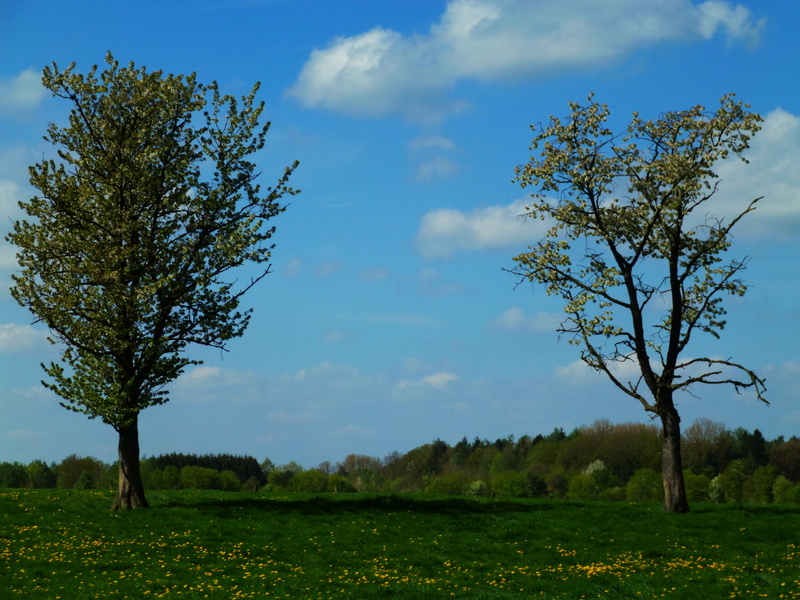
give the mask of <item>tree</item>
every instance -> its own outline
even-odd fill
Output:
[[[58,147],[58,160],[44,160],[30,168],[30,181],[40,194],[20,205],[31,219],[18,221],[8,239],[18,247],[19,274],[14,275],[13,297],[51,330],[52,341],[63,344],[60,362],[42,366],[50,379],[44,384],[63,399],[62,406],[109,423],[119,434],[119,485],[113,509],[147,507],[139,465],[138,414],[147,407],[168,401],[166,386],[191,365],[201,364],[183,352],[191,343],[225,350],[226,342],[244,334],[252,310],[239,310],[241,297],[269,272],[272,229],[264,224],[286,208],[277,202],[283,195],[296,193],[286,185],[297,163],[285,169],[276,186],[261,192],[252,155],[263,147],[269,124],[259,125],[264,103],[255,103],[258,84],[240,100],[220,93],[217,84],[201,85],[194,75],[166,75],[130,64],[124,68],[108,54],[104,72],[94,66],[87,75],[76,73],[73,64],[61,71],[55,63],[43,71],[43,85],[72,106],[67,127],[49,124],[46,140]],[[246,263],[261,265],[252,278],[238,284],[229,271]]]
[[[685,468],[691,469],[694,473],[715,476],[722,472],[729,461],[729,457],[732,441],[732,437],[723,424],[704,418],[698,418],[682,433],[682,455]]]
[[[748,260],[724,260],[734,226],[757,206],[755,199],[730,220],[707,216],[707,204],[719,187],[713,164],[730,156],[741,157],[762,119],[731,95],[723,97],[718,111],[709,113],[701,106],[644,121],[636,112],[623,135],[615,135],[608,127],[609,109],[590,97],[586,106],[570,103],[572,112],[564,122],[552,116],[547,127],[539,127],[531,148],[541,153],[516,169],[516,182],[537,188],[525,216],[547,221],[548,230],[543,239],[515,258],[514,275],[541,285],[564,302],[566,317],[557,330],[581,349],[581,357],[588,366],[607,375],[614,384],[661,420],[664,510],[678,512],[689,511],[682,474],[680,443],[680,418],[674,401],[676,392],[685,391],[698,384],[732,384],[738,391],[748,387],[764,402],[765,382],[749,369],[729,359],[705,357],[685,358],[685,351],[696,332],[718,337],[725,324],[724,294],[743,295],[747,289],[740,276]],[[630,382],[625,375],[628,364],[634,367],[636,375]]]

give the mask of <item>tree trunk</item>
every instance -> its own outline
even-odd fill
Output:
[[[141,476],[138,431],[138,416],[135,416],[131,423],[119,429],[119,442],[118,446],[119,466],[119,474],[117,495],[112,506],[112,510],[124,510],[138,508],[149,508],[145,495]]]
[[[663,447],[662,452],[662,471],[664,491],[664,501],[663,508],[664,512],[685,513],[690,511],[686,493],[682,467],[680,419],[676,408],[670,403],[670,407],[663,409],[660,413],[662,424]]]

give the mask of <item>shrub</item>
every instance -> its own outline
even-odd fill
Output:
[[[293,476],[288,485],[288,489],[293,491],[318,493],[325,492],[327,488],[327,478],[322,472],[316,469],[312,469],[297,473]]]
[[[640,469],[634,473],[628,482],[625,488],[625,499],[632,502],[655,502],[663,500],[663,483],[661,474],[651,469]]]
[[[772,491],[773,497],[775,503],[785,504],[789,502],[790,493],[794,485],[788,478],[782,475],[778,475],[773,483]]]
[[[753,473],[745,482],[743,486],[743,490],[744,500],[749,503],[766,504],[773,501],[773,485],[776,479],[776,468],[772,465],[765,465],[757,468]]]
[[[52,488],[56,486],[56,477],[46,463],[40,460],[33,460],[27,467],[27,469],[30,485],[35,488]]]
[[[688,502],[704,502],[709,500],[710,487],[711,481],[708,476],[701,474],[699,475],[690,470],[684,470],[684,480]]]
[[[488,492],[486,484],[483,480],[478,479],[471,482],[466,488],[464,492],[467,496],[484,497],[488,496]]]
[[[267,478],[268,481],[273,488],[287,488],[293,477],[299,473],[303,472],[303,468],[295,462],[291,462],[285,465],[282,465],[271,470]]]
[[[163,489],[172,490],[180,489],[181,485],[181,477],[180,470],[176,467],[168,464],[162,471],[162,483]]]
[[[532,495],[526,474],[515,471],[503,471],[491,479],[493,493],[498,496],[519,497],[529,497]]]
[[[563,473],[551,473],[545,478],[547,495],[552,498],[557,498],[559,499],[567,497],[569,489],[569,482]]]
[[[251,475],[242,485],[242,490],[247,491],[254,492],[259,490],[260,484],[257,477]]]
[[[590,500],[596,497],[595,482],[591,476],[582,473],[577,475],[576,475],[569,481],[568,494],[568,498],[571,500]]]
[[[223,470],[219,475],[219,481],[220,489],[227,491],[241,491],[242,487],[242,484],[237,475],[232,470]]]
[[[16,462],[4,462],[0,464],[0,487],[9,488],[22,488],[26,486],[29,480],[29,475],[28,470],[23,464]]]
[[[722,501],[741,503],[744,497],[744,485],[753,470],[753,467],[747,459],[737,459],[730,462],[721,474],[715,479],[720,489],[722,496]]]
[[[192,466],[186,466],[181,469],[180,474],[180,481],[182,489],[220,489],[220,473],[214,470],[202,467]]]
[[[455,471],[457,472],[448,473],[432,479],[425,488],[426,493],[435,493],[459,495],[464,493],[465,489],[471,484],[471,478],[464,471]]]
[[[81,457],[73,454],[63,459],[58,467],[57,474],[57,486],[62,489],[73,489],[84,472],[88,472],[92,482],[90,488],[97,488],[102,477],[108,466],[96,459],[91,457]]]
[[[73,489],[79,490],[83,490],[92,489],[95,487],[92,475],[89,471],[83,471],[78,478],[74,484]]]
[[[356,492],[355,488],[346,477],[338,474],[333,474],[328,477],[327,486],[327,491],[335,493],[345,493]]]

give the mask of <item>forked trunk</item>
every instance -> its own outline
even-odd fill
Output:
[[[141,476],[138,431],[138,417],[134,417],[131,423],[119,429],[119,443],[118,447],[119,467],[119,474],[117,494],[111,510],[122,510],[138,508],[149,508],[145,495]]]
[[[663,445],[662,454],[662,470],[664,490],[664,501],[663,508],[664,512],[686,513],[690,511],[686,493],[682,465],[680,419],[677,411],[673,405],[663,410],[660,414],[662,424]]]

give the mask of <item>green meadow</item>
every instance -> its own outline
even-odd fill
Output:
[[[188,598],[399,599],[463,598],[468,599],[645,599],[800,598],[800,509],[780,506],[694,505],[691,515],[664,514],[657,503],[578,502],[415,495],[335,494],[278,494],[200,491],[151,492],[151,510],[109,512],[113,494],[94,490],[5,490],[0,491],[0,597],[25,599]]]

